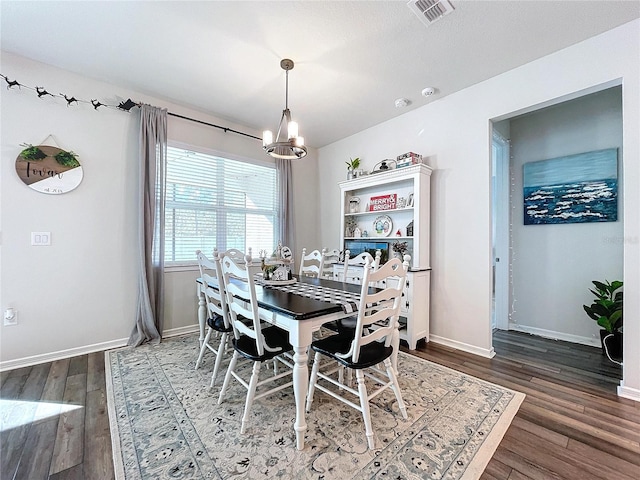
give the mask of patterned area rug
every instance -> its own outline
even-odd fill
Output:
[[[287,389],[255,401],[245,435],[239,433],[246,392],[237,382],[232,382],[222,406],[216,405],[223,373],[212,391],[208,388],[214,357],[209,353],[200,369],[194,370],[198,351],[196,334],[166,339],[160,344],[106,351],[107,394],[116,474],[118,479],[314,479],[478,479],[523,401],[524,395],[404,353],[399,354],[399,379],[409,418],[403,420],[392,392],[388,390],[371,402],[371,414],[377,450],[368,450],[361,413],[320,392],[316,392],[311,412],[307,416],[308,429],[303,451],[295,449],[293,390]]]

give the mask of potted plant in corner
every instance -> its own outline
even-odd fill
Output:
[[[360,164],[360,159],[361,158],[357,157],[354,159],[350,158],[350,160],[351,161],[345,162],[348,168],[347,177],[348,180],[354,178],[355,178],[355,170],[359,168]]]
[[[603,351],[605,355],[605,337],[606,339],[606,346],[610,357],[618,360],[622,358],[623,296],[623,282],[618,280],[610,282],[606,280],[604,282],[592,281],[595,288],[590,290],[596,297],[590,306],[582,305],[588,316],[597,322],[602,329],[600,333]]]

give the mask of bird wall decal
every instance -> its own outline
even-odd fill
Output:
[[[122,110],[129,111],[134,107],[138,106],[138,104],[134,102],[130,99],[125,100],[127,101],[121,102],[118,106],[118,108]]]
[[[7,89],[14,88],[12,87],[17,86],[20,88],[22,85],[17,81],[11,81],[5,76],[3,76],[7,84]]]
[[[40,87],[36,86],[35,88],[39,98],[40,98],[43,96],[49,95],[53,97],[55,96],[47,91],[44,87]]]
[[[67,102],[67,106],[69,106],[72,104],[70,103],[76,102],[77,104],[78,100],[74,97],[68,97],[67,95],[60,93],[65,99]]]

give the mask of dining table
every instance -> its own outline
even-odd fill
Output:
[[[305,405],[309,382],[308,351],[312,341],[313,332],[318,331],[323,324],[357,314],[357,308],[361,291],[360,285],[325,279],[302,276],[294,276],[295,281],[285,285],[268,285],[256,279],[255,285],[258,305],[266,315],[264,320],[287,331],[294,352],[293,385],[295,401],[295,420],[294,427],[296,438],[296,448],[301,451],[304,447],[304,438],[307,428],[305,410]],[[206,311],[202,280],[198,278],[196,282],[198,299],[198,319],[200,331],[200,343],[205,339]]]

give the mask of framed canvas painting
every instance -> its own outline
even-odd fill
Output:
[[[525,163],[523,167],[524,225],[617,221],[618,199],[618,157],[616,148],[583,153],[534,162]]]

